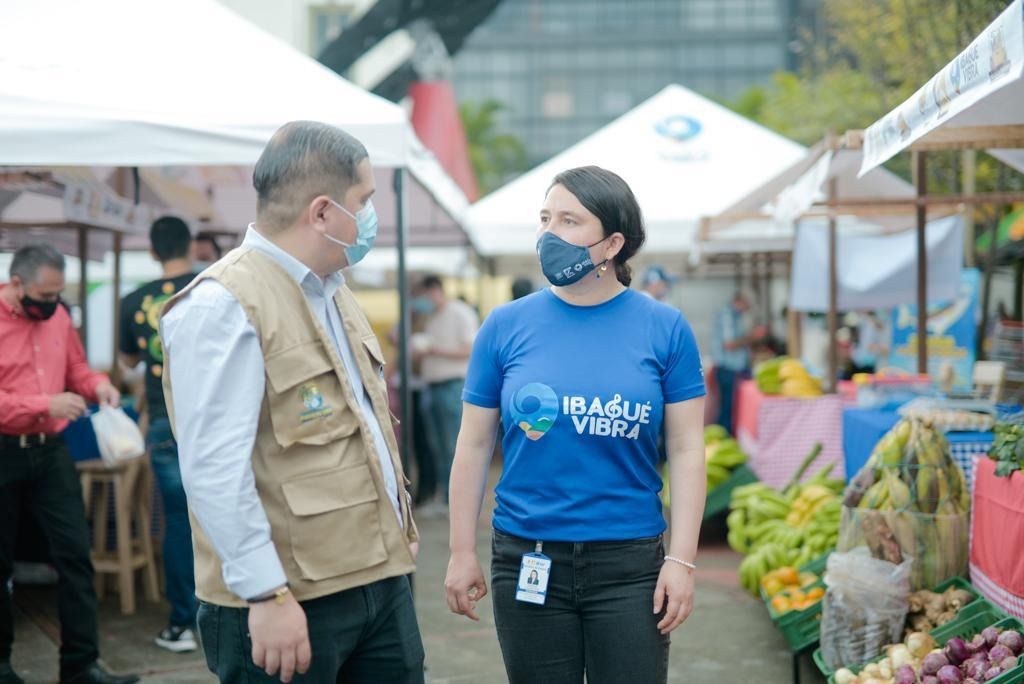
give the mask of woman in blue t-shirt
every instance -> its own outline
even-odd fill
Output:
[[[553,286],[498,308],[488,317],[476,338],[463,396],[464,412],[450,483],[451,555],[445,586],[450,610],[476,620],[475,605],[488,591],[475,549],[475,534],[497,427],[502,424],[504,462],[493,515],[492,574],[495,622],[510,682],[582,682],[585,671],[588,682],[664,682],[667,677],[669,634],[687,618],[693,606],[695,555],[705,496],[705,477],[702,434],[704,383],[698,351],[689,325],[678,311],[629,289],[629,261],[645,241],[640,208],[628,185],[613,172],[585,166],[557,175],[541,208],[537,248],[543,272]],[[662,536],[665,526],[659,495],[658,438],[664,422],[673,498],[671,552],[666,556]],[[546,581],[524,590],[518,585],[522,569],[547,570]]]

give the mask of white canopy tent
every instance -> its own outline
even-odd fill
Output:
[[[865,174],[903,150],[913,146],[917,149],[953,149],[964,146],[988,147],[991,154],[1024,173],[1024,151],[1015,148],[1001,148],[1000,143],[1024,137],[1024,0],[1015,0],[971,44],[909,99],[866,130],[864,136],[864,158],[860,173]]]
[[[252,166],[273,132],[288,120],[309,119],[337,125],[364,142],[377,169],[406,169],[414,181],[405,196],[408,212],[420,220],[410,226],[413,244],[423,234],[425,244],[467,244],[460,227],[467,200],[428,151],[416,140],[403,108],[361,89],[211,0],[183,0],[173,3],[103,0],[97,2],[10,0],[0,7],[0,165],[120,167]],[[379,174],[382,244],[395,244],[396,219],[390,174]],[[226,193],[237,208],[249,200],[247,177],[241,185],[223,184],[224,174],[199,189],[210,194]]]
[[[718,213],[805,155],[802,147],[681,86],[673,84],[603,128],[471,206],[467,215],[467,225],[481,253],[491,257],[534,255],[539,208],[554,175],[569,168],[594,164],[616,172],[631,186],[643,210],[648,238],[643,252],[658,254],[683,254],[692,250],[699,218]]]
[[[437,218],[436,232],[444,232],[460,245],[466,242],[459,229],[467,201],[430,153],[417,143],[403,108],[362,90],[211,0],[178,0],[170,4],[148,0],[55,0],[43,4],[32,0],[8,0],[0,6],[0,165],[46,167],[216,167],[253,165],[274,131],[290,120],[316,120],[339,126],[364,142],[377,169],[392,169],[381,185],[381,243],[397,245],[404,333],[408,320],[404,263],[409,215]],[[204,190],[230,193],[236,207],[245,187],[213,183]],[[408,377],[408,353],[403,354],[403,379]],[[131,195],[121,175],[119,194]],[[403,182],[407,170],[414,183]],[[403,392],[403,414],[409,400]],[[407,190],[417,184],[423,192]]]

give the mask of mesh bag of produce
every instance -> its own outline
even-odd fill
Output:
[[[914,559],[908,556],[899,564],[874,558],[868,548],[863,546],[848,552],[834,552],[829,558],[825,577],[826,589],[821,624],[821,650],[826,663],[833,671],[849,663],[864,663],[877,656],[887,644],[900,641],[908,608],[909,583]]]
[[[866,545],[877,558],[901,564],[903,555],[913,557],[915,562],[910,582],[912,590],[931,588],[945,580],[966,573],[968,563],[970,494],[962,469],[951,457],[949,446],[943,433],[922,420],[910,418],[900,421],[876,446],[866,464],[851,482],[844,495],[844,506],[837,549],[843,551]]]

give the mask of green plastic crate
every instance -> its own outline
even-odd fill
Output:
[[[791,651],[798,653],[803,651],[820,640],[820,623],[823,611],[822,600],[802,611],[793,611],[784,615],[777,621],[777,625],[782,633]]]
[[[740,465],[733,470],[729,478],[707,493],[703,518],[707,519],[728,510],[733,491],[736,487],[757,482],[757,477],[747,465]]]
[[[774,611],[769,600],[766,605],[769,615],[773,621],[777,623],[788,618],[794,617],[802,613],[813,610],[817,607],[820,611],[820,605],[816,604],[802,610],[793,610],[779,614]],[[823,580],[819,580],[800,588],[805,592],[817,587],[825,588]]]
[[[977,590],[969,581],[962,577],[954,577],[940,584],[934,589],[934,593],[942,593],[952,586],[968,591],[975,597],[972,602],[960,610],[953,622],[966,619],[977,612],[997,611],[998,620],[1007,615],[982,598]],[[826,665],[820,647],[812,653],[812,659],[816,666],[823,676],[828,677],[833,674],[833,670]],[[939,640],[937,633],[948,625],[944,625],[929,632],[932,636]],[[949,635],[946,639],[950,638],[955,635]]]
[[[827,568],[827,562],[832,552],[829,551],[810,561],[799,569],[802,571],[814,572],[820,576],[823,576]]]
[[[997,608],[988,604],[993,610],[975,610],[973,614],[955,620],[932,631],[932,633],[941,648],[950,638],[959,637],[966,640],[981,632],[984,628],[994,624],[998,628],[1024,630],[1024,625],[1015,618],[1006,616]],[[991,680],[986,684],[1018,684],[1024,681],[1024,657],[1020,657],[1015,668]],[[828,676],[828,684],[835,684],[834,673]],[[849,667],[850,671],[859,672],[862,668]],[[995,622],[991,620],[997,618]]]
[[[813,572],[818,578],[814,581],[798,588],[809,589],[816,585],[823,580],[824,566],[830,551],[822,556],[811,561],[797,568],[798,573],[809,572]],[[771,598],[766,593],[763,587],[759,587],[758,591],[761,598],[773,619],[776,619],[769,605]]]

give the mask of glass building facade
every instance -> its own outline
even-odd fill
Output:
[[[814,33],[816,0],[505,0],[474,32],[454,59],[456,92],[460,101],[498,100],[508,108],[497,121],[502,132],[514,134],[525,144],[531,167],[557,153],[626,112],[670,83],[678,83],[712,98],[734,99],[752,85],[767,84],[775,71],[796,68],[805,37]]]

